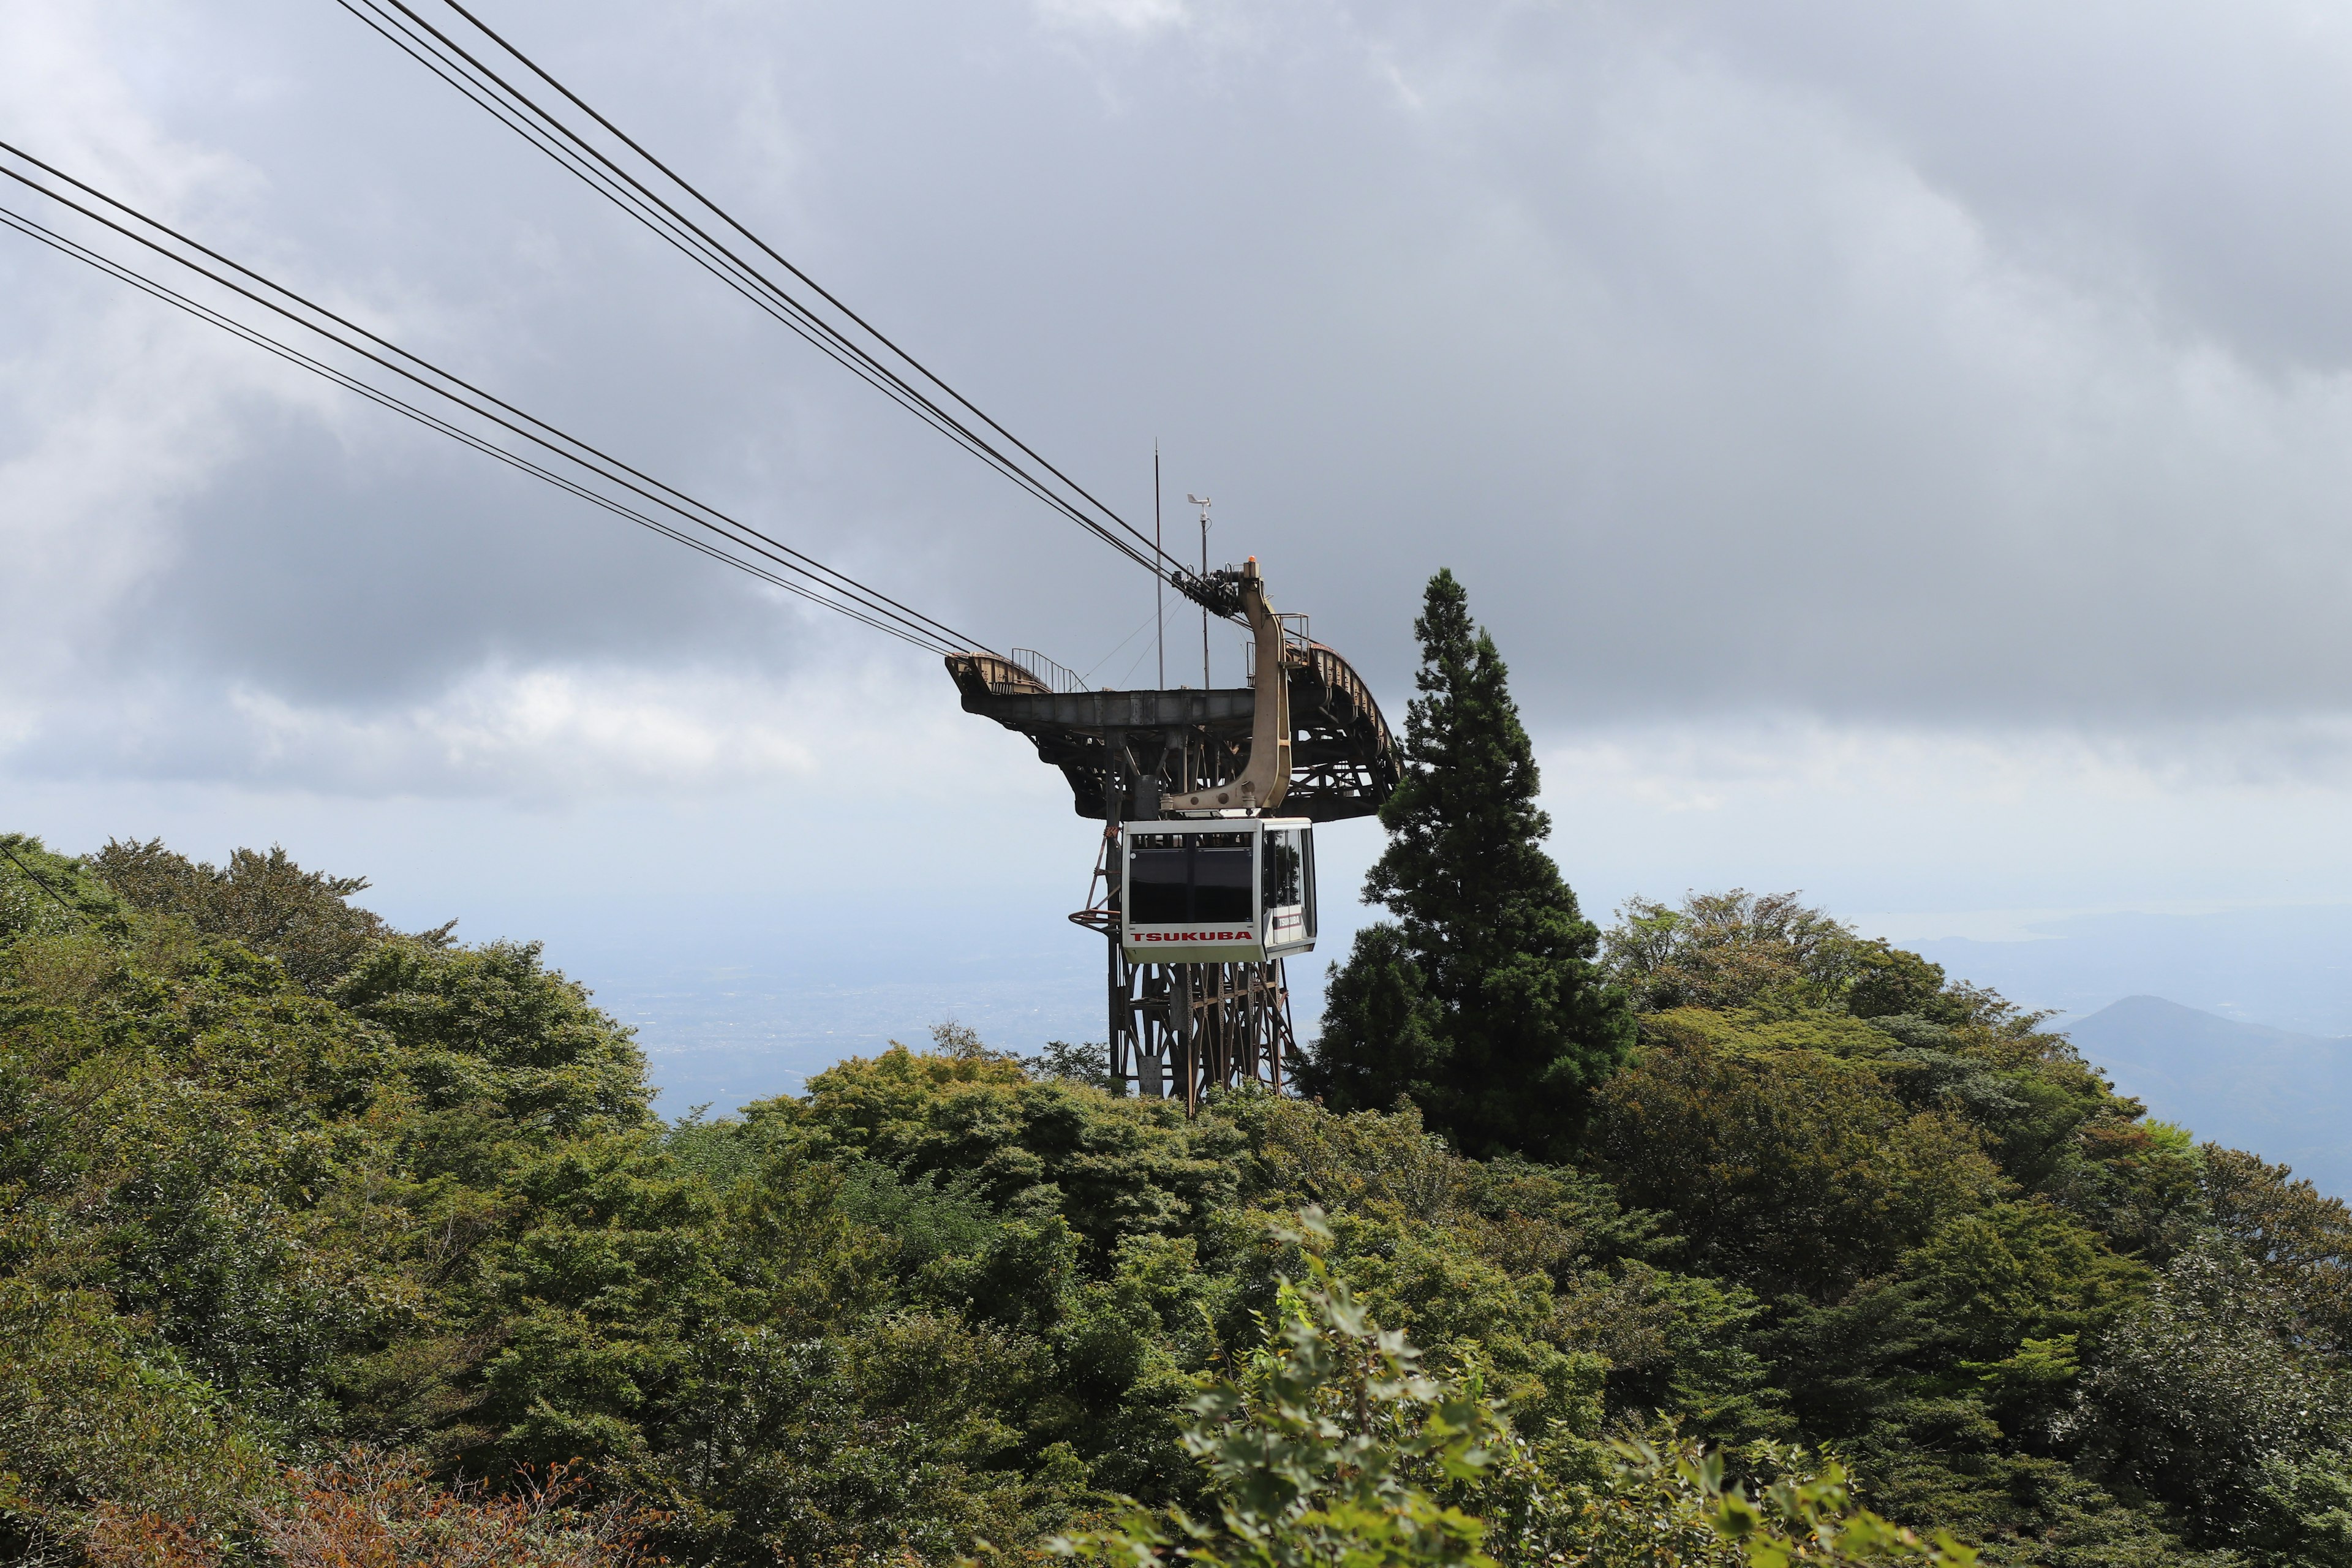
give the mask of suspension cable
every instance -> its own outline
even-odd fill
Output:
[[[1190,595],[1196,574],[979,407],[462,5],[444,0],[473,29],[594,122],[676,192],[753,247],[832,310],[839,321],[828,317],[698,222],[635,173],[402,0],[335,0],[341,5],[635,219],[813,344],[1068,519]]]
[[[394,374],[467,413],[507,430],[593,479],[625,491],[723,541],[730,549],[712,548],[667,523],[376,388],[12,212],[8,226],[373,400],[549,482],[809,599],[937,652],[985,648],[985,645],[552,426],[15,147],[0,142],[0,148],[206,259],[200,260],[0,163],[1,174],[134,241],[206,279]],[[758,567],[734,552],[762,558],[771,567]],[[249,289],[219,268],[231,270],[257,287]]]

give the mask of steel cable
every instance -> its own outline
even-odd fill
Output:
[[[802,597],[929,651],[950,651],[818,594],[807,587],[729,553],[667,523],[626,506],[377,388],[61,235],[1,205],[0,226],[7,226],[184,311],[400,415],[694,550]]]
[[[335,0],[342,6],[607,199],[824,352],[1062,514],[1149,570],[1184,589],[1193,574],[873,325],[456,0],[444,2],[482,36],[572,105],[690,200],[756,247],[903,366],[1049,475],[1067,494],[993,445],[870,350],[715,237],[598,146],[401,0]]]
[[[922,645],[946,651],[983,648],[986,645],[803,553],[528,413],[6,142],[1,149],[299,308],[298,311],[1,163],[0,174],[293,322],[571,463],[806,580],[824,594],[803,593],[814,602],[844,608],[832,594],[860,606],[856,619],[896,623]],[[299,363],[448,433],[635,521],[647,521],[643,514],[470,435],[315,361],[299,355]],[[152,291],[277,352],[299,354],[249,327],[155,284]],[[140,276],[21,217],[15,226],[65,247],[69,254],[132,280]]]

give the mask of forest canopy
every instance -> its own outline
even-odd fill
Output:
[[[1387,910],[1339,968],[1301,1099],[1244,1085],[1201,1109],[1118,1093],[1097,1046],[1013,1058],[955,1024],[725,1116],[659,1117],[635,1039],[530,945],[396,931],[352,901],[366,884],[244,849],[220,868],[134,840],[76,858],[0,836],[0,1557],[98,1564],[891,1564],[1027,1561],[1559,1568],[1856,1563],[2231,1568],[2352,1563],[2352,1215],[2287,1170],[2149,1119],[2033,1015],[1786,894],[1696,893],[1589,921],[1544,847],[1534,759],[1493,644],[1442,574],[1422,617],[1424,665],[1385,856],[1366,892]]]
[[[1414,1358],[1368,1428],[1396,1496],[1420,1500],[1431,1557],[1632,1563],[1659,1529],[1687,1531],[1688,1562],[1748,1562],[1709,1520],[1726,1494],[1872,1513],[2021,1564],[2352,1563],[2352,1448],[2339,1379],[2352,1324],[2345,1208],[2279,1168],[2150,1122],[2035,1020],[1788,899],[1730,894],[1628,909],[1601,960],[1638,1011],[1640,1047],[1593,1090],[1572,1159],[1465,1158],[1411,1104],[1348,1112],[1257,1092],[1227,1095],[1197,1117],[1085,1082],[1082,1052],[1023,1065],[961,1030],[819,1074],[805,1092],[716,1120],[656,1118],[631,1037],[530,947],[399,933],[350,909],[353,886],[259,855],[214,873],[145,844],[68,859],[16,837],[0,868],[0,1521],[14,1552],[66,1561],[289,1562],[364,1517],[422,1563],[435,1529],[536,1542],[537,1561],[927,1562],[1121,1539],[1122,1520],[1213,1521],[1247,1489],[1232,1445],[1283,1457],[1282,1388],[1312,1404],[1374,1353]],[[1477,1438],[1480,1465],[1449,1468],[1427,1433],[1444,1407]],[[245,867],[284,894],[272,905],[236,885]]]

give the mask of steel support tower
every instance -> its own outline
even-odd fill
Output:
[[[1308,637],[1305,616],[1272,617],[1265,624],[1278,626],[1279,665],[1253,652],[1253,684],[1239,688],[1088,691],[1075,674],[1033,652],[954,654],[945,659],[966,710],[1023,733],[1069,784],[1076,814],[1105,822],[1105,840],[1086,908],[1069,918],[1107,937],[1108,1066],[1130,1093],[1180,1099],[1192,1108],[1212,1089],[1249,1079],[1280,1089],[1297,1050],[1282,963],[1163,963],[1130,961],[1118,941],[1118,831],[1122,823],[1162,818],[1165,805],[1210,804],[1265,777],[1249,765],[1265,736],[1258,690],[1278,668],[1287,701],[1289,774],[1276,793],[1281,815],[1324,822],[1373,815],[1399,782],[1402,766],[1391,733],[1368,687],[1340,655]],[[1209,581],[1238,584],[1244,575],[1229,568]]]
[[[1137,963],[1129,960],[1116,939],[1108,942],[1109,1061],[1115,1079],[1145,1097],[1181,1098],[1191,1110],[1213,1089],[1255,1080],[1278,1091],[1286,1081],[1286,1063],[1297,1055],[1283,961],[1224,963]]]

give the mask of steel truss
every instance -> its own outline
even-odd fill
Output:
[[[1114,932],[1107,946],[1111,1068],[1116,1079],[1142,1097],[1181,1099],[1191,1112],[1211,1090],[1253,1080],[1278,1091],[1284,1087],[1286,1064],[1297,1057],[1283,962],[1171,964],[1134,963],[1128,959]]]
[[[1254,559],[1245,567],[1171,581],[1217,616],[1251,617],[1250,684],[1237,688],[1087,691],[1077,675],[1028,649],[1009,658],[978,649],[945,656],[965,710],[1027,736],[1041,759],[1065,774],[1078,815],[1104,821],[1107,832],[1086,907],[1069,919],[1108,937],[1108,1064],[1115,1079],[1141,1097],[1178,1099],[1196,1110],[1209,1091],[1252,1080],[1280,1090],[1297,1055],[1283,963],[1160,964],[1130,961],[1120,944],[1115,857],[1122,821],[1208,819],[1227,805],[1252,815],[1272,808],[1320,824],[1374,815],[1403,776],[1400,750],[1368,686],[1339,654],[1311,638],[1306,618],[1271,611]],[[1271,743],[1276,777],[1252,781],[1248,772]],[[1233,804],[1221,793],[1232,784],[1242,799]]]
[[[1041,759],[1065,773],[1079,816],[1115,821],[1125,816],[1156,816],[1158,797],[1218,786],[1240,775],[1250,756],[1257,696],[1254,688],[1115,691],[1064,690],[1075,679],[1026,650],[1030,666],[991,654],[961,653],[944,661],[961,690],[963,709],[1027,735]],[[1293,774],[1280,809],[1321,823],[1373,815],[1402,775],[1397,746],[1368,687],[1342,658],[1319,643],[1286,644],[1288,696],[1294,726]],[[1137,786],[1150,793],[1138,809]]]

